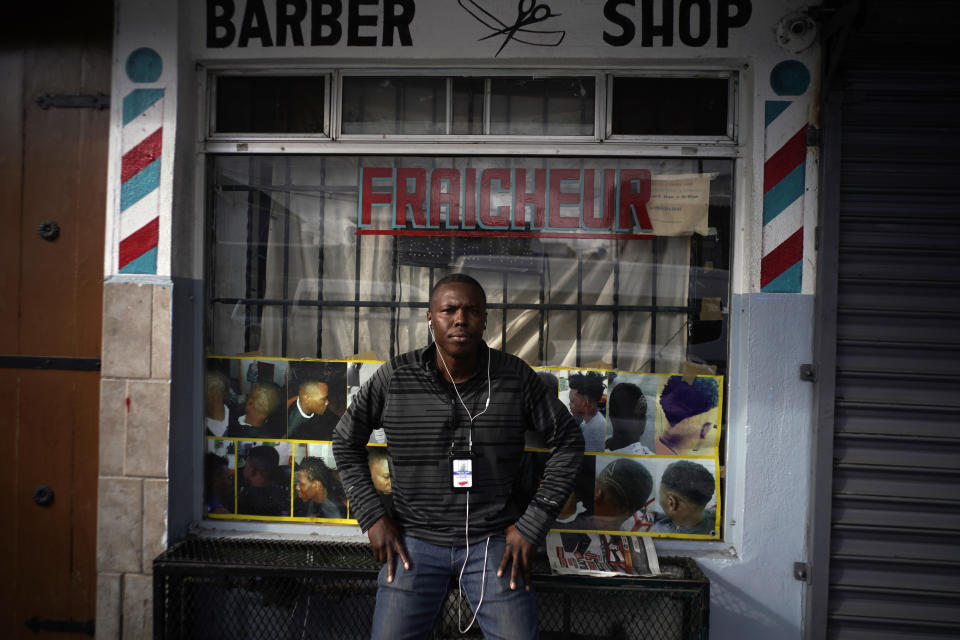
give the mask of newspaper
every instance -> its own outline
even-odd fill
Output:
[[[652,540],[648,537],[575,532],[549,532],[546,539],[546,549],[552,571],[556,574],[570,574],[596,576],[655,576],[661,573],[657,556]]]

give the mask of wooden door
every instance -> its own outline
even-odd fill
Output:
[[[66,28],[47,28],[52,17],[32,13],[25,22],[12,21],[22,33],[0,43],[0,338],[0,506],[0,613],[0,638],[88,638],[95,611],[96,579],[96,505],[98,466],[99,374],[108,126],[109,109],[41,107],[36,100],[39,95],[110,94],[111,18],[89,30],[83,21]],[[38,232],[48,221],[60,228],[55,238],[50,238],[51,225],[45,225],[47,239]]]

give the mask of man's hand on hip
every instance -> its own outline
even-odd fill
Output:
[[[410,563],[403,545],[399,528],[389,516],[384,515],[372,525],[368,531],[368,536],[375,561],[387,564],[387,582],[393,582],[395,565],[394,560],[395,556],[399,556],[403,563],[405,569],[410,569]]]
[[[518,573],[522,572],[525,589],[530,590],[530,567],[537,547],[521,536],[514,525],[509,525],[505,531],[505,550],[497,571],[497,576],[501,578],[509,565],[510,573],[510,589],[516,589]]]

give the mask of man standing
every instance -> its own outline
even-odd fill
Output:
[[[334,453],[353,513],[368,536],[375,559],[382,562],[372,638],[423,638],[428,635],[445,599],[451,577],[457,576],[483,632],[487,638],[537,638],[537,610],[528,582],[531,558],[572,489],[584,446],[579,428],[558,398],[548,393],[539,377],[518,358],[489,348],[482,339],[486,321],[486,296],[478,282],[467,275],[455,274],[440,279],[431,292],[427,320],[434,344],[396,357],[379,369],[358,394],[334,432]],[[516,504],[512,490],[520,467],[526,430],[538,431],[552,451],[539,487],[529,504]],[[387,516],[371,479],[365,450],[372,430],[383,427],[388,447],[395,518]]]

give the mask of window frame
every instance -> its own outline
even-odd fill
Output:
[[[344,70],[336,72],[336,102],[342,109],[343,77],[378,77],[388,75],[406,77],[442,77],[446,79],[446,132],[441,135],[379,134],[346,134],[342,132],[342,118],[337,118],[335,139],[346,141],[377,141],[388,140],[418,142],[460,142],[467,141],[533,143],[561,140],[568,143],[599,142],[602,136],[602,105],[605,100],[606,85],[602,72],[570,70],[548,74],[523,69],[481,70],[473,69],[407,70],[399,68],[390,70],[378,69]],[[553,78],[574,77],[592,77],[594,81],[594,119],[592,135],[552,136],[547,135],[463,134],[451,134],[450,129],[452,121],[452,97],[451,86],[453,78],[481,78],[485,80],[484,96],[483,131],[490,131],[491,79],[505,77]]]
[[[605,139],[610,142],[649,144],[671,140],[681,140],[690,144],[737,144],[739,137],[739,114],[737,110],[739,86],[739,75],[732,71],[701,72],[697,71],[684,72],[672,71],[668,73],[650,71],[612,72],[606,74],[606,87]],[[728,110],[726,136],[645,135],[617,134],[612,133],[613,122],[612,113],[616,97],[613,88],[615,78],[668,78],[699,79],[726,79],[728,88],[727,104]]]
[[[656,146],[657,155],[690,155],[691,146],[697,147],[696,155],[737,157],[740,149],[739,103],[741,98],[739,72],[732,69],[696,70],[698,71],[573,68],[558,69],[516,68],[489,69],[428,67],[295,67],[243,68],[233,65],[200,67],[206,103],[202,109],[203,151],[211,153],[317,153],[329,143],[336,143],[336,148],[353,143],[359,151],[371,144],[376,144],[380,153],[424,153],[410,146],[455,144],[474,153],[497,155],[507,153],[516,145],[548,145],[553,149],[571,146],[568,154],[603,155],[629,155],[635,151],[625,151],[625,145]],[[467,135],[450,133],[452,94],[450,87],[453,78],[485,78],[483,130],[489,130],[491,92],[489,79],[500,77],[554,78],[559,77],[593,77],[595,84],[593,135],[570,136],[481,134]],[[612,133],[613,81],[618,77],[727,79],[728,83],[727,136],[694,136],[672,135],[639,136]],[[241,75],[279,76],[322,76],[324,80],[324,133],[216,133],[216,77]],[[342,129],[343,78],[360,76],[444,77],[447,81],[445,134],[437,135],[385,134],[343,134]],[[494,145],[505,146],[483,152],[481,148]],[[594,145],[605,145],[603,150],[591,149]],[[325,148],[322,153],[337,153]]]
[[[204,113],[206,137],[207,141],[234,141],[238,142],[272,140],[299,140],[312,141],[332,139],[331,132],[333,117],[332,74],[328,71],[299,68],[284,69],[280,73],[273,69],[259,69],[225,68],[207,77],[205,94],[206,102]],[[318,133],[217,132],[216,127],[217,93],[216,77],[322,77],[324,81],[323,132]]]
[[[743,266],[743,237],[737,230],[749,212],[750,196],[742,191],[749,185],[752,162],[748,141],[741,137],[744,101],[748,100],[750,78],[739,66],[699,67],[695,70],[626,67],[528,68],[473,69],[437,67],[309,66],[214,64],[197,64],[197,94],[202,99],[196,110],[197,152],[202,158],[194,167],[195,206],[203,214],[196,219],[198,254],[202,265],[206,265],[209,247],[206,230],[211,185],[208,167],[213,155],[236,154],[413,155],[451,155],[450,143],[457,144],[456,155],[479,155],[572,156],[726,158],[733,160],[731,206],[728,293],[731,297]],[[594,129],[597,135],[577,142],[560,136],[449,136],[350,136],[340,136],[340,73],[392,74],[460,76],[464,74],[518,76],[597,75]],[[631,136],[610,134],[612,104],[608,98],[613,78],[631,75],[653,77],[729,77],[728,136]],[[213,133],[216,75],[325,75],[325,129],[328,134],[238,134]],[[728,315],[726,335],[728,371],[724,378],[722,419],[725,435],[718,457],[724,520],[743,507],[729,479],[728,464],[734,464],[733,474],[743,474],[742,454],[729,455],[731,417],[741,405],[742,388],[735,391],[732,383],[739,358],[732,346],[736,331],[732,296],[723,312]],[[192,530],[201,535],[261,535],[298,539],[315,539],[315,531],[300,523],[204,519],[201,486],[194,487]],[[657,545],[675,552],[728,554],[740,546],[742,531],[724,527],[718,540],[660,539]],[[324,537],[366,541],[354,525],[326,524],[322,529]],[[202,423],[202,408],[190,428],[196,468],[201,468],[207,437],[196,434],[195,424]],[[205,345],[204,304],[199,309],[199,344]],[[206,297],[209,282],[205,266],[202,289]],[[485,119],[490,107],[485,103]]]

